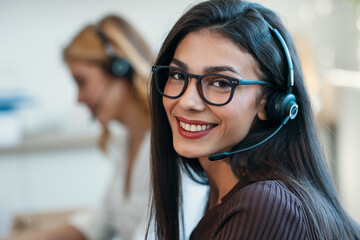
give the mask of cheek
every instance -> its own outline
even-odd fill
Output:
[[[257,113],[254,101],[250,101],[245,98],[239,97],[238,98],[234,98],[232,102],[222,108],[217,109],[217,117],[221,120],[222,124],[221,124],[224,129],[224,133],[229,137],[241,141],[241,139],[245,137],[249,131],[253,123]]]
[[[162,104],[165,110],[168,117],[168,118],[170,117],[170,113],[172,108],[174,104],[173,102],[175,101],[172,99],[168,99],[170,98],[163,97],[162,100]]]
[[[88,85],[80,90],[79,89],[79,94],[87,101],[93,103],[97,102],[101,97],[104,86],[101,85],[89,84]]]
[[[130,97],[127,95],[131,94],[128,92],[131,91],[124,88],[124,87],[115,83],[110,83],[105,87],[104,94],[106,94],[104,97],[104,109],[106,109],[109,113],[110,114],[114,114],[120,112],[122,112],[122,108],[123,110],[126,103],[126,99]]]
[[[222,123],[218,126],[223,130],[220,132],[226,136],[226,138],[232,139],[235,138],[237,139],[239,134],[242,135],[247,124],[245,123],[248,121],[245,121],[246,117],[240,106],[228,106],[227,108],[223,108],[218,110],[217,112],[213,111],[220,121]]]

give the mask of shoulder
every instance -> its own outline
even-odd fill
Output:
[[[220,215],[222,220],[220,233],[232,232],[236,237],[242,236],[241,239],[307,239],[307,233],[309,225],[304,208],[299,198],[288,189],[285,184],[280,181],[261,181],[246,186],[238,190],[229,201],[225,203]],[[233,228],[235,223],[237,227]]]
[[[262,206],[281,207],[287,208],[291,205],[298,206],[298,207],[302,206],[300,199],[292,192],[289,189],[283,182],[279,181],[261,181],[248,185],[242,188],[236,193],[232,199],[235,203],[242,204],[246,203],[248,207],[252,208]]]

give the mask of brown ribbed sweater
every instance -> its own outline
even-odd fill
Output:
[[[254,240],[290,239],[293,240],[299,239],[303,240],[312,239],[310,225],[301,201],[280,181],[261,181],[245,186],[238,184],[223,198],[221,203],[208,211],[198,224],[192,233],[190,239],[195,240],[225,239]]]

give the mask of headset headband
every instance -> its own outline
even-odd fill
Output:
[[[111,58],[116,58],[117,56],[115,52],[115,50],[112,45],[111,45],[109,40],[103,31],[98,27],[95,30],[104,47],[104,49],[107,55]]]
[[[287,45],[284,39],[277,29],[273,28],[268,22],[267,24],[268,26],[270,31],[273,32],[279,41],[283,49],[287,60],[288,70],[288,80],[287,78],[288,84],[287,88],[287,93],[292,93],[292,89],[294,85],[294,73],[292,61]]]
[[[95,27],[95,31],[103,45],[105,52],[110,59],[111,61],[110,65],[110,69],[109,69],[112,75],[116,77],[126,77],[130,80],[131,80],[132,74],[132,67],[130,63],[125,59],[118,56],[117,55],[115,50],[105,33],[101,30],[99,26]]]

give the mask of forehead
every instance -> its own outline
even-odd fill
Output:
[[[236,44],[231,40],[218,33],[210,31],[206,29],[201,29],[201,30],[188,33],[182,40],[177,47],[173,57],[185,63],[189,66],[189,70],[201,71],[204,67],[217,66],[229,66],[237,70],[238,74],[245,75],[251,72],[255,72],[256,62],[250,53],[245,52]]]

